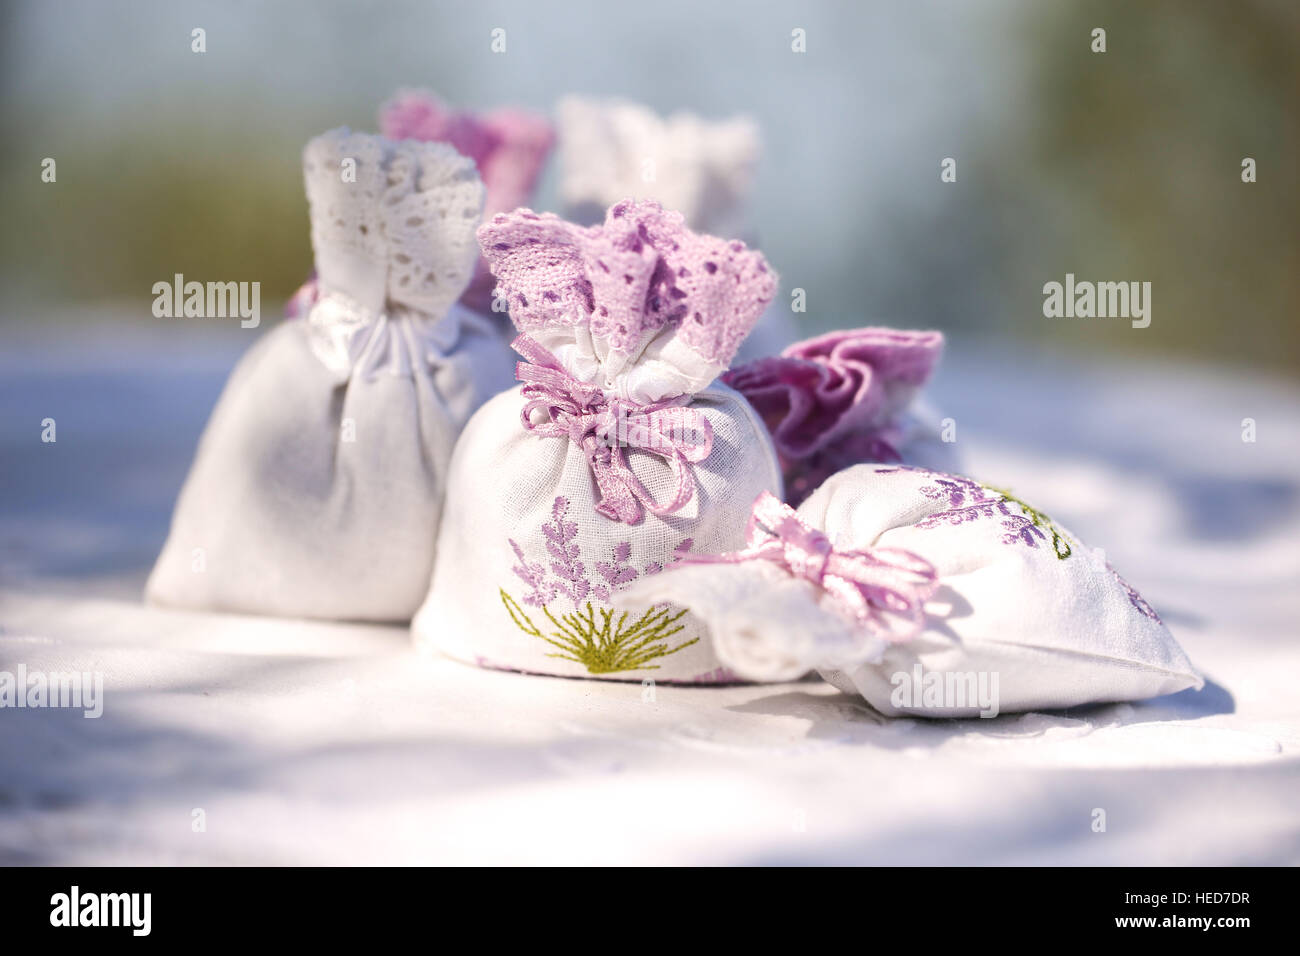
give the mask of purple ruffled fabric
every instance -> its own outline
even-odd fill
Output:
[[[766,423],[772,435],[785,476],[787,502],[797,506],[831,474],[861,462],[900,462],[897,446],[901,435],[898,419],[912,395],[928,381],[943,351],[943,335],[934,331],[910,331],[873,327],[835,332],[792,344],[778,356],[756,360],[723,374],[723,381],[743,393]]]

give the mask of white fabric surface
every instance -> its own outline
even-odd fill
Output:
[[[0,860],[43,863],[400,863],[475,862],[1145,864],[1300,863],[1298,647],[1300,496],[1294,450],[1300,443],[1300,396],[1294,388],[1192,368],[1054,361],[1048,355],[978,354],[955,342],[935,385],[935,400],[958,415],[958,441],[974,474],[1012,475],[1021,494],[1097,544],[1159,610],[1208,681],[1206,688],[1148,702],[969,721],[886,720],[822,682],[772,686],[658,687],[649,702],[638,684],[520,676],[414,655],[404,629],[174,611],[141,606],[139,594],[202,424],[249,331],[189,323],[135,332],[118,315],[100,314],[104,333],[47,318],[26,339],[5,331],[0,366],[0,668],[100,669],[106,682],[105,716],[90,721],[71,711],[0,711]],[[1259,421],[1259,442],[1244,446],[1238,425],[1247,415]],[[40,443],[40,420],[58,420],[58,444]],[[206,810],[207,832],[191,831],[192,809]],[[1107,832],[1092,832],[1093,808],[1107,811]]]

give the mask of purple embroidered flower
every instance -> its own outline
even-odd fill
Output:
[[[1000,515],[1011,514],[1004,499],[989,499],[963,507],[938,512],[916,523],[916,528],[929,529],[945,524],[954,526],[984,518],[990,518]]]
[[[575,605],[586,599],[590,586],[585,576],[586,570],[581,558],[580,549],[574,541],[579,530],[576,523],[565,519],[569,505],[568,499],[560,496],[555,499],[552,509],[553,521],[542,524],[542,533],[546,540],[546,549],[553,559],[550,565],[551,570],[557,579],[556,587],[571,598]]]
[[[620,585],[629,583],[638,577],[638,572],[628,564],[632,547],[629,542],[621,542],[615,548],[612,562],[598,562],[595,566],[605,581],[612,585]]]
[[[639,575],[636,569],[630,566],[631,546],[629,542],[621,542],[615,547],[612,562],[597,562],[596,570],[604,580],[604,584],[594,584],[592,591],[595,596],[602,600],[608,600],[612,591],[635,580]]]
[[[1022,516],[1009,516],[1001,523],[1007,532],[1002,537],[1003,543],[1008,544],[1023,543],[1030,547],[1037,547],[1037,543],[1046,539],[1045,533],[1029,519]]]
[[[546,569],[540,564],[528,561],[519,545],[512,539],[507,539],[519,562],[511,570],[532,589],[524,596],[524,602],[533,606],[542,606],[553,600],[557,593],[556,587],[546,581]]]
[[[1162,619],[1150,604],[1107,562],[1106,567],[1114,576],[1126,593],[1132,606],[1142,614],[1148,618],[1162,624]]]
[[[991,499],[982,486],[970,479],[957,476],[941,476],[935,475],[935,485],[919,488],[921,494],[935,501],[947,497],[951,508],[960,508],[968,503],[983,502]]]
[[[664,568],[662,562],[650,561],[640,573],[632,563],[632,544],[626,541],[615,544],[610,561],[597,561],[594,567],[595,575],[590,578],[582,557],[577,523],[568,519],[569,500],[561,496],[555,499],[551,510],[552,518],[541,526],[541,531],[550,560],[549,568],[540,563],[529,561],[520,545],[513,539],[507,539],[518,560],[511,571],[531,588],[522,599],[524,604],[541,607],[564,594],[576,608],[590,598],[607,602],[615,592],[641,576],[656,574]],[[671,563],[679,561],[689,553],[694,541],[687,537],[674,548]]]
[[[900,465],[874,469],[877,474],[908,473],[928,477],[933,483],[917,489],[921,495],[933,501],[945,501],[949,506],[946,510],[934,513],[915,523],[917,528],[930,529],[944,525],[954,526],[987,518],[1004,517],[1002,542],[1009,545],[1020,544],[1033,548],[1050,533],[1052,550],[1060,561],[1069,558],[1073,552],[1069,539],[1046,515],[1008,492],[986,487],[968,478],[934,472],[921,468]],[[1021,515],[1012,515],[1010,505],[1020,508]]]

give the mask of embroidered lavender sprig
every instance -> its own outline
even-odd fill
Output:
[[[1032,548],[1037,546],[1038,542],[1046,539],[1045,533],[1028,518],[1020,516],[1010,516],[1001,523],[1007,531],[1002,537],[1002,542],[1006,544],[1022,543]]]
[[[513,573],[524,581],[531,589],[524,599],[525,603],[539,607],[548,603],[558,595],[558,589],[546,580],[546,568],[538,563],[528,561],[521,548],[513,539],[508,540],[519,562],[512,568]]]
[[[966,505],[968,500],[972,503],[987,501],[991,498],[985,493],[986,489],[971,479],[958,476],[942,476],[934,475],[935,484],[919,489],[921,494],[933,500],[938,500],[946,496],[951,507],[955,509]]]
[[[632,563],[631,543],[626,541],[617,543],[609,561],[597,561],[594,565],[595,574],[589,576],[580,548],[577,524],[568,519],[569,499],[559,495],[553,503],[550,521],[544,522],[540,529],[551,559],[549,566],[529,561],[520,545],[513,538],[507,541],[518,559],[511,571],[531,588],[523,597],[523,604],[541,608],[562,594],[577,607],[589,598],[608,601],[613,593],[644,575],[652,575],[664,570],[661,562],[651,561],[639,571]],[[693,540],[687,537],[675,547],[670,564],[682,560],[693,546]]]
[[[950,508],[917,522],[916,527],[926,529],[937,527],[943,524],[956,525],[984,518],[1003,516],[1001,542],[1008,545],[1020,544],[1034,548],[1051,537],[1051,547],[1058,559],[1065,560],[1073,554],[1072,543],[1047,515],[1006,491],[984,486],[968,478],[942,474],[911,466],[900,465],[874,469],[879,474],[908,472],[928,476],[934,483],[920,488],[919,493],[931,500],[947,500]],[[1133,608],[1149,619],[1162,624],[1160,615],[1107,561],[1106,566],[1125,592]],[[1021,510],[1021,515],[1012,514],[1008,507],[1013,504]]]
[[[1007,545],[1022,544],[1033,548],[1050,533],[1052,549],[1059,560],[1066,560],[1074,551],[1069,539],[1055,526],[1050,517],[1007,491],[982,485],[968,478],[938,473],[911,466],[876,468],[876,473],[881,474],[908,472],[929,477],[934,483],[920,488],[919,493],[932,500],[947,500],[948,510],[937,512],[915,523],[917,528],[930,529],[944,525],[952,526],[987,518],[1003,517],[1002,526],[1006,532],[1000,538]],[[1011,504],[1019,508],[1021,515],[1014,515],[1010,509]]]
[[[564,519],[570,502],[562,496],[555,499],[552,509],[553,520],[542,525],[542,532],[546,540],[546,549],[553,559],[550,567],[556,578],[556,587],[573,601],[575,605],[585,600],[590,589],[590,585],[585,576],[585,566],[581,559],[580,545],[574,543],[578,533],[577,523]]]
[[[1142,615],[1158,623],[1163,623],[1159,615],[1155,610],[1119,573],[1110,563],[1106,561],[1106,567],[1114,576],[1128,597],[1131,604]]]

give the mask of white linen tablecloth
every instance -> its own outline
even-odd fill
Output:
[[[488,671],[412,654],[405,630],[182,612],[142,606],[139,594],[206,415],[249,332],[200,326],[150,327],[121,323],[0,331],[0,667],[104,674],[104,716],[93,720],[72,709],[0,709],[0,863],[461,863],[1293,864],[1300,861],[1300,643],[1300,474],[1300,392],[1287,385],[1193,367],[975,350],[953,342],[932,397],[955,420],[969,472],[1032,501],[1096,546],[1156,606],[1208,681],[1205,689],[1155,701],[970,721],[887,720],[817,680],[776,686],[684,687],[554,679]],[[1241,442],[1241,419],[1256,419],[1258,441]],[[57,442],[41,443],[42,419],[57,421]]]

